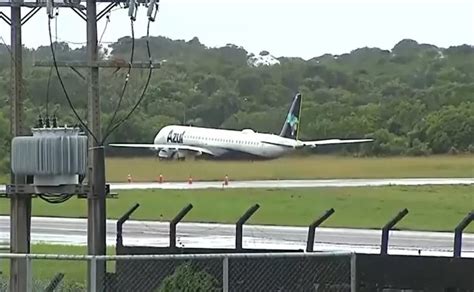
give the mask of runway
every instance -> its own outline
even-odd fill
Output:
[[[328,179],[306,180],[265,180],[229,181],[228,185],[224,185],[222,181],[193,181],[191,185],[187,182],[162,182],[164,183],[153,182],[110,183],[109,182],[111,191],[127,190],[164,189],[180,189],[184,190],[191,189],[233,188],[309,188],[332,187],[346,187],[391,186],[411,186],[434,185],[474,185],[474,177],[472,178],[399,178],[367,179]],[[5,192],[5,185],[0,185],[0,192]]]
[[[196,189],[219,188],[292,188],[340,187],[386,186],[394,185],[407,186],[434,185],[474,185],[474,178],[410,178],[400,179],[397,178],[393,179],[329,179],[307,180],[264,180],[242,181],[229,181],[228,185],[223,186],[223,181],[194,181],[190,184],[186,182],[166,182],[160,183],[156,182],[142,183],[138,182],[134,183],[112,183],[110,186],[112,191],[136,189]]]
[[[399,254],[452,256],[454,233],[433,232],[393,231],[390,233],[389,254]],[[381,231],[373,230],[336,228],[318,228],[316,232],[314,250],[350,251],[370,253],[378,253],[380,249],[380,241]],[[74,245],[87,245],[87,219],[33,217],[31,237],[32,243],[40,243]],[[245,225],[243,246],[247,248],[306,249],[307,228],[301,227],[267,226],[257,225]],[[178,246],[193,247],[209,247],[232,248],[235,243],[235,225],[225,224],[179,223],[177,229],[178,236],[177,241]],[[125,245],[140,245],[167,246],[169,242],[169,222],[141,221],[127,221],[123,227],[124,231],[123,237]],[[462,257],[474,257],[474,234],[464,234]],[[9,242],[9,216],[0,216],[0,242]],[[115,245],[116,235],[116,220],[107,220],[107,245]]]

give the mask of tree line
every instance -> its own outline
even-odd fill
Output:
[[[189,41],[171,39],[163,37],[151,37],[150,46],[154,60],[162,61],[162,66],[154,70],[145,98],[133,116],[111,135],[107,142],[135,142],[150,143],[161,127],[171,123],[234,129],[252,128],[257,131],[279,133],[291,100],[296,92],[301,92],[303,100],[300,128],[300,139],[373,137],[376,142],[360,146],[342,146],[327,148],[333,151],[353,152],[362,155],[422,155],[446,153],[474,152],[474,47],[465,45],[442,48],[408,39],[401,40],[391,50],[363,47],[341,55],[328,54],[307,60],[299,58],[279,57],[274,65],[256,65],[255,58],[271,57],[270,52],[262,52],[258,55],[251,54],[241,47],[231,44],[215,48],[206,47],[196,37]],[[24,68],[25,124],[29,127],[34,126],[39,114],[56,114],[62,123],[77,124],[68,105],[54,69],[33,66],[36,60],[52,60],[49,45],[34,49],[24,48]],[[7,160],[10,146],[9,127],[10,65],[12,59],[9,49],[3,45],[0,49],[0,139],[0,156]],[[119,101],[127,70],[101,69],[100,85],[103,128],[106,129]],[[60,68],[61,75],[72,102],[81,116],[85,119],[87,102],[86,81],[69,68]],[[119,119],[125,116],[140,96],[148,74],[146,69],[132,69],[127,89],[117,113]],[[100,57],[118,62],[129,62],[132,43],[131,37],[123,37],[101,51]],[[86,53],[85,47],[74,49],[64,42],[58,42],[54,45],[57,61],[85,60]],[[141,37],[134,42],[134,61],[148,61],[145,39]],[[327,151],[316,148],[316,152]]]

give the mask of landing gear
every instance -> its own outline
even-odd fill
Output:
[[[179,151],[167,150],[162,149],[156,153],[155,160],[159,159],[159,161],[175,161],[173,160],[180,161],[191,160],[195,160],[196,155],[197,154],[190,151],[180,150]]]

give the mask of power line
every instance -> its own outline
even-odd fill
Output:
[[[147,53],[148,53],[150,69],[149,72],[145,86],[140,97],[134,106],[129,113],[114,126],[106,136],[105,134],[103,141],[101,142],[105,142],[106,138],[116,129],[122,125],[123,123],[127,121],[143,100],[150,81],[153,69],[153,65],[152,60],[150,47],[149,43],[150,33],[150,25],[152,20],[151,16],[148,21],[147,28],[146,44],[147,48]]]
[[[70,99],[64,84],[60,75],[57,63],[52,39],[51,26],[51,14],[48,18],[48,25],[50,42],[51,54],[52,52],[54,66],[64,94],[71,109],[81,124],[92,137],[99,146],[102,146],[110,134],[114,131],[130,118],[130,117],[139,106],[144,98],[150,82],[153,69],[153,65],[150,47],[150,25],[153,20],[154,22],[158,9],[158,4],[155,4],[156,10],[153,18],[150,13],[148,20],[146,39],[146,46],[150,64],[148,76],[142,92],[139,98],[128,114],[117,122],[112,128],[112,126],[123,101],[124,96],[130,77],[134,54],[135,44],[134,28],[133,24],[135,17],[131,15],[130,17],[131,21],[132,44],[130,61],[129,66],[120,97],[115,110],[102,140],[99,143],[98,139],[80,117]],[[103,36],[107,27],[107,23],[102,35]],[[56,37],[57,39],[57,32]]]
[[[46,117],[49,118],[49,101],[50,85],[51,81],[52,73],[53,68],[51,66],[49,71],[48,78],[46,93]],[[57,20],[58,12],[56,9],[55,26],[55,41],[57,44],[58,35],[57,30],[58,26],[57,25]]]
[[[2,41],[2,42],[12,58],[13,58],[11,49],[9,48],[4,39],[1,35],[0,38]]]
[[[50,85],[51,79],[53,68],[54,67],[50,67],[49,73],[48,75],[48,79],[46,93],[46,115],[48,118],[49,114],[49,97]]]
[[[134,27],[133,23],[134,21],[132,17],[130,17],[131,32],[132,38],[132,44],[130,61],[128,71],[126,75],[125,82],[118,102],[111,119],[106,129],[103,142],[101,143],[104,143],[106,138],[110,135],[109,131],[113,124],[117,114],[121,106],[126,89],[130,76],[134,55],[135,42]]]
[[[75,115],[78,120],[84,128],[91,136],[94,140],[94,141],[98,143],[99,142],[97,138],[94,134],[89,128],[83,121],[77,112],[72,103],[70,99],[62,79],[57,65],[54,47],[51,30],[51,17],[49,14],[48,19],[48,26],[50,43],[50,47],[53,59],[53,61],[57,76],[59,80],[64,93],[68,103],[71,109]]]
[[[99,44],[103,43],[102,42],[103,37],[107,29],[108,25],[110,21],[110,11],[106,16],[106,23],[103,31],[99,40]]]
[[[68,200],[74,196],[75,195],[68,194],[59,196],[55,195],[41,194],[37,196],[47,202],[51,204],[58,204],[66,202]]]
[[[153,65],[149,41],[150,39],[150,24],[155,21],[159,8],[159,0],[155,1],[151,1],[150,5],[147,12],[148,18],[147,28],[146,43],[147,51],[149,59],[149,72],[145,86],[140,97],[137,102],[129,113],[112,128],[110,132],[105,135],[103,143],[109,135],[122,124],[127,121],[143,100],[150,81],[153,69]],[[153,15],[153,7],[155,10]]]

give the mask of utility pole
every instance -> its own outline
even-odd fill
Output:
[[[82,11],[84,7],[75,1],[64,0],[59,6],[70,8],[83,19],[87,21],[87,62],[37,62],[36,66],[45,66],[50,67],[54,65],[71,68],[82,77],[75,67],[85,68],[87,72],[88,119],[87,126],[91,133],[88,132],[89,153],[88,170],[88,185],[76,184],[58,186],[54,185],[43,188],[49,194],[66,195],[70,194],[87,195],[88,213],[88,255],[106,255],[106,198],[109,192],[105,177],[105,152],[101,130],[101,114],[99,88],[99,68],[123,68],[127,67],[136,68],[160,68],[160,62],[134,62],[130,64],[122,64],[112,61],[98,60],[97,22],[121,2],[131,2],[129,13],[136,11],[136,3],[148,3],[148,0],[86,0],[86,14]],[[54,5],[53,0],[42,1],[30,0],[13,0],[9,2],[0,2],[0,6],[11,6],[11,18],[0,12],[0,19],[4,20],[11,28],[12,66],[12,92],[10,100],[11,117],[11,137],[25,135],[23,122],[22,77],[22,44],[21,26],[37,13],[42,7],[46,7],[50,18]],[[10,253],[30,253],[31,200],[33,195],[43,193],[27,182],[27,176],[17,175],[11,172],[11,182],[6,191],[11,203],[10,230]],[[10,291],[28,291],[31,278],[29,274],[29,262],[25,259],[12,259],[10,270]],[[106,263],[102,262],[90,261],[88,267],[88,291],[103,291],[105,278]],[[158,5],[156,0],[149,0],[148,17],[153,21],[156,16]],[[34,7],[22,19],[21,15],[21,6],[27,6]],[[109,2],[108,6],[97,14],[97,1],[102,3]]]
[[[96,139],[89,135],[90,154],[89,184],[91,188],[88,198],[88,255],[106,255],[106,188],[104,146],[99,144],[102,138],[101,131],[101,113],[99,89],[99,68],[97,64],[98,54],[97,21],[96,0],[87,0],[87,50],[88,72],[87,76],[88,82],[88,126]],[[89,262],[89,291],[102,291],[104,287],[100,284],[105,280],[105,272],[106,268],[105,261],[96,263],[96,267],[92,266],[94,263]],[[96,273],[94,278],[90,273],[95,269]]]
[[[22,64],[22,50],[21,5],[15,1],[11,2],[11,40],[12,62],[12,91],[10,97],[11,124],[10,127],[11,136],[15,137],[23,134],[23,117]],[[31,196],[17,193],[11,195],[10,202],[10,253],[30,253],[30,235],[31,213]],[[10,265],[10,291],[27,291],[27,267],[25,259],[12,259]],[[11,176],[11,184],[25,184],[26,180],[24,176],[14,175],[12,171]]]

